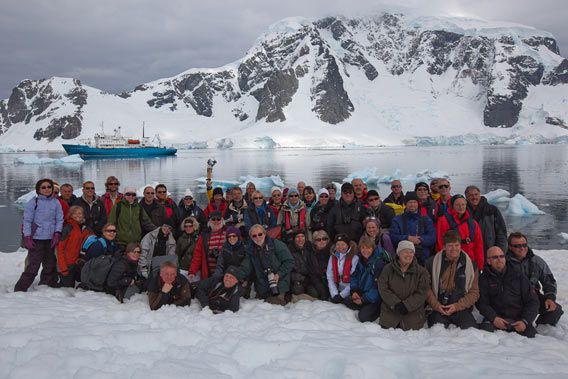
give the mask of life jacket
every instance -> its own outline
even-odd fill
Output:
[[[459,233],[459,226],[466,222],[468,223],[468,228],[469,234],[466,238],[461,241],[462,244],[468,244],[473,243],[474,239],[475,231],[475,223],[473,217],[470,215],[467,220],[459,223],[456,222],[454,217],[450,214],[445,214],[446,221],[447,221],[450,229]]]
[[[103,237],[98,237],[95,235],[89,235],[85,240],[82,245],[82,249],[81,247],[82,252],[87,252],[89,248],[94,242],[99,241],[102,245],[103,249],[106,249],[107,246],[106,241]]]
[[[346,283],[350,283],[350,278],[352,262],[353,255],[346,255],[345,262],[343,268],[343,274],[342,272],[341,282]],[[334,281],[337,285],[340,281],[339,272],[339,262],[338,258],[334,255],[332,255],[332,269],[333,273]]]

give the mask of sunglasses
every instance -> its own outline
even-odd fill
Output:
[[[265,198],[261,197],[253,197],[253,200],[262,200]]]
[[[400,188],[403,186],[399,185],[395,185],[391,186],[391,188]]]
[[[228,238],[237,238],[239,237],[235,234],[231,234],[226,237]]]
[[[124,196],[136,196],[136,193],[135,193],[127,192],[129,193],[125,193]]]
[[[511,244],[510,246],[514,248],[527,248],[528,246],[527,242],[522,244]]]
[[[105,230],[104,231],[104,232],[111,233],[115,233],[118,231],[115,229],[107,229]]]
[[[287,196],[291,198],[298,197],[300,196],[296,194],[295,194],[291,194],[293,195],[289,195]]]
[[[368,198],[368,201],[376,201],[380,199],[379,197],[375,197],[371,198]]]
[[[445,188],[446,189],[450,187],[450,186],[445,184],[443,185],[439,185],[438,188]]]
[[[217,217],[213,217],[209,220],[214,221],[221,221],[221,218]]]
[[[326,194],[322,194],[318,197],[323,198],[327,198],[330,196]]]
[[[96,188],[94,187],[84,187],[85,190],[93,190]]]
[[[193,229],[194,225],[192,224],[185,224],[184,226],[185,228],[192,227]]]
[[[163,190],[161,191],[157,191],[157,193],[166,193],[168,192]]]
[[[132,253],[141,254],[141,250],[136,249],[132,251],[130,252]]]
[[[184,200],[193,200],[193,198],[191,197],[184,197]]]
[[[263,236],[264,234],[265,233],[261,233],[257,234],[253,234],[252,233],[251,238],[258,238]]]
[[[330,238],[323,237],[321,238],[315,238],[314,240],[318,242],[321,241],[328,241],[329,239]]]
[[[119,183],[113,183],[115,182],[111,183],[107,183],[107,185],[119,185]]]
[[[41,186],[40,189],[50,189],[53,187],[51,186]]]
[[[486,258],[490,260],[505,259],[505,255],[503,254],[499,255],[497,255],[490,257]]]
[[[154,192],[146,192],[143,194],[148,195],[153,195],[156,193]]]
[[[283,195],[279,194],[273,194],[272,197],[280,197]]]

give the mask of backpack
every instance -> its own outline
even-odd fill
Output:
[[[472,216],[470,215],[466,222],[468,223],[469,236],[464,239],[462,239],[461,243],[463,244],[467,244],[472,243],[474,239],[475,229],[475,222]],[[456,231],[459,235],[459,226],[465,222],[462,222],[459,224],[455,221],[454,217],[449,214],[446,214],[445,217],[448,223],[450,230]]]
[[[104,250],[105,248],[106,250],[107,244],[105,239],[101,237],[97,237],[96,235],[89,235],[84,241],[82,246],[81,251],[86,253],[92,244],[97,241],[100,241]]]
[[[20,247],[22,248],[26,248],[25,245],[25,239],[23,230],[24,226],[23,222],[22,221],[20,229],[21,235]],[[33,221],[32,223],[32,230],[31,228],[32,234],[31,232],[32,239],[35,232],[37,229],[37,223],[36,225]],[[35,197],[34,216],[34,220],[35,218],[35,211],[37,210],[38,204],[38,196]]]
[[[81,284],[91,290],[99,291],[103,291],[106,280],[109,273],[114,262],[114,257],[110,255],[103,255],[92,259],[91,259],[86,262],[81,271]]]

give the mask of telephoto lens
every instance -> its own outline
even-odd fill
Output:
[[[267,277],[270,290],[272,295],[275,296],[279,295],[279,291],[276,279],[274,273],[270,270],[272,269],[267,269]]]

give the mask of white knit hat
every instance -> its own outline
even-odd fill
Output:
[[[320,188],[317,193],[318,197],[323,194],[327,194],[329,197],[329,191],[325,188]]]
[[[277,186],[273,186],[271,189],[270,194],[271,194],[271,196],[274,191],[278,191],[282,193],[282,189],[281,188]]]
[[[124,189],[124,193],[137,193],[137,189],[135,187],[131,186],[126,186]]]
[[[396,250],[396,254],[399,255],[401,251],[406,250],[410,250],[413,252],[415,252],[415,248],[414,244],[411,241],[405,240],[401,241],[400,241],[398,245]]]
[[[189,188],[187,189],[186,189],[184,193],[184,197],[189,197],[193,198],[194,197],[192,192]]]

